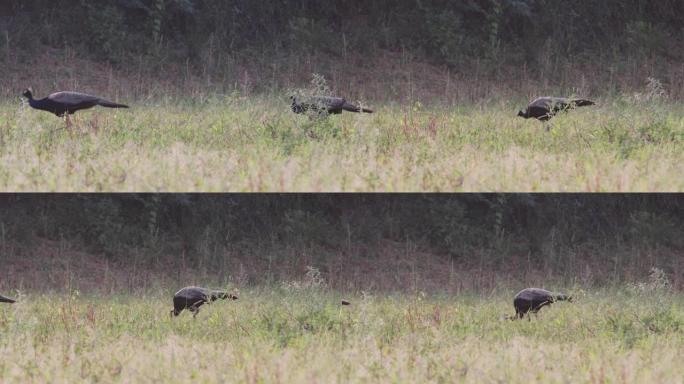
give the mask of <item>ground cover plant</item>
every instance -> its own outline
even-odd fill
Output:
[[[517,110],[527,105],[527,98],[448,105],[380,103],[372,106],[376,114],[332,116],[328,118],[310,118],[292,114],[285,92],[264,96],[216,95],[203,98],[138,102],[127,112],[95,111],[78,114],[71,130],[64,129],[64,122],[53,116],[7,101],[0,105],[0,190],[20,191],[452,191],[684,191],[684,183],[678,175],[684,156],[684,106],[644,91],[644,97],[627,96],[598,98],[599,105],[557,116],[550,122],[551,130],[547,133],[541,123],[516,117]]]
[[[7,194],[0,197],[0,294],[18,301],[0,304],[0,382],[296,382],[681,382],[684,377],[681,356],[684,349],[681,200],[676,195],[514,194],[397,195],[329,194],[214,195],[210,194],[42,195]],[[172,297],[182,287],[194,285],[226,291],[240,298],[203,305],[196,319],[187,310],[172,319]],[[512,321],[514,295],[525,287],[538,287],[571,295],[573,300],[553,303],[528,319]]]
[[[526,191],[682,191],[680,171],[684,90],[682,55],[684,2],[663,0],[654,5],[644,0],[596,3],[587,1],[571,9],[560,3],[539,5],[533,0],[467,0],[458,2],[399,0],[331,2],[304,0],[273,2],[178,0],[116,0],[71,6],[72,0],[4,1],[0,6],[0,189],[54,191]],[[131,104],[132,111],[109,113],[93,111],[82,114],[76,132],[66,133],[58,120],[18,108],[17,96],[29,86],[42,96],[54,91],[80,91]],[[328,121],[291,115],[288,91],[305,85],[315,72],[324,75],[333,94],[376,110],[373,116],[336,116]],[[544,95],[596,99],[598,106],[553,119],[551,134],[543,134],[538,124],[514,117],[531,100]]]
[[[171,291],[159,289],[145,294],[91,294],[75,291],[63,294],[23,293],[18,304],[0,308],[0,349],[5,357],[0,364],[0,380],[6,383],[47,382],[160,382],[179,383],[200,382],[484,382],[680,382],[684,376],[680,358],[684,350],[684,316],[682,295],[663,290],[636,286],[591,290],[573,289],[575,303],[555,303],[529,320],[513,321],[504,318],[512,313],[512,289],[457,295],[426,294],[419,292],[398,294],[338,292],[305,281],[243,290],[239,301],[214,304],[203,309],[195,320],[187,313],[171,320],[169,314]],[[350,306],[338,305],[343,297],[352,301]]]

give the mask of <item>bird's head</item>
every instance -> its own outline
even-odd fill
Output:
[[[305,107],[300,103],[295,95],[290,95],[290,99],[292,103],[291,108],[294,113],[300,114],[305,112]]]
[[[28,87],[30,88],[25,89],[21,96],[23,96],[28,99],[31,100],[33,98],[32,91],[33,93],[32,88]]]
[[[180,312],[176,309],[175,308],[170,311],[170,317],[178,316]]]
[[[527,118],[525,117],[527,117],[527,113],[525,111],[521,110],[520,109],[517,115],[519,117]]]
[[[225,292],[222,293],[217,296],[221,299],[226,300],[224,299],[238,300],[238,296],[234,294]]]
[[[560,293],[561,294],[557,294],[555,300],[560,301],[567,301],[572,302],[572,297],[568,295]]]

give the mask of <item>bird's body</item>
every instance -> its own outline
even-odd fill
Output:
[[[323,112],[330,114],[340,114],[344,111],[359,113],[361,112],[368,113],[373,113],[372,110],[354,105],[348,102],[344,98],[325,96],[315,96],[310,98],[305,101],[300,100],[293,96],[292,98],[292,112],[299,114],[304,113],[308,111]]]
[[[29,100],[29,104],[32,108],[49,112],[61,117],[72,114],[80,110],[87,109],[97,106],[101,106],[109,108],[130,108],[126,105],[115,103],[95,96],[77,92],[56,92],[42,99],[34,99],[30,90],[26,90],[23,95]]]
[[[172,316],[178,316],[184,309],[188,309],[190,311],[196,316],[199,311],[199,307],[206,303],[210,303],[216,300],[229,298],[233,300],[238,300],[237,296],[224,291],[214,290],[193,286],[182,288],[182,289],[175,293],[173,300],[174,307],[171,311]]]
[[[78,111],[91,108],[96,106],[100,106],[108,108],[129,108],[127,105],[115,103],[95,96],[77,92],[56,92],[42,99],[34,99],[31,90],[27,89],[23,94],[28,100],[30,106],[35,109],[52,113],[59,117],[67,117]]]
[[[534,313],[538,312],[543,307],[557,301],[573,301],[570,296],[560,293],[554,293],[544,289],[536,288],[526,288],[516,294],[514,301],[514,305],[516,312],[516,317],[522,319],[525,314]]]
[[[540,97],[531,102],[524,111],[519,111],[518,116],[528,119],[533,118],[545,122],[551,119],[558,113],[579,107],[595,105],[595,102],[584,99],[574,99],[558,97]]]
[[[0,303],[7,303],[11,304],[16,302],[15,300],[5,297],[1,295],[0,296]]]

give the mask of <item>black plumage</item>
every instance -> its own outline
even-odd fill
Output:
[[[187,309],[193,313],[193,317],[197,315],[199,311],[199,307],[206,303],[210,303],[219,299],[228,299],[237,300],[238,296],[224,291],[214,290],[200,287],[190,286],[180,289],[174,296],[173,301],[174,307],[171,311],[172,316],[177,316],[185,309]]]
[[[576,99],[557,97],[540,97],[531,102],[524,111],[522,110],[518,112],[518,116],[528,119],[529,118],[534,118],[540,121],[547,121],[554,117],[557,113],[580,107],[595,105],[594,101],[583,99]]]
[[[108,108],[129,108],[129,106],[106,100],[99,97],[77,92],[56,92],[42,99],[34,99],[30,88],[24,91],[23,96],[27,98],[30,106],[35,109],[46,111],[54,114],[60,117],[66,117],[68,122],[68,116],[80,110],[88,109],[96,106],[100,106]]]
[[[516,316],[521,319],[523,318],[525,314],[534,313],[538,312],[543,307],[551,304],[557,301],[568,301],[572,302],[572,297],[561,293],[554,293],[544,289],[536,288],[526,288],[516,294],[514,301],[514,305],[516,312]]]
[[[9,303],[11,304],[16,302],[15,300],[5,297],[1,295],[0,296],[0,303]]]
[[[367,113],[373,113],[372,110],[354,105],[350,103],[343,98],[326,96],[314,96],[305,100],[301,100],[294,96],[291,97],[292,103],[291,107],[293,112],[299,114],[304,113],[310,110],[317,112],[325,112],[329,114],[340,114],[344,111],[358,113],[362,112]]]

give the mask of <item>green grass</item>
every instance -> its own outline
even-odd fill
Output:
[[[416,295],[351,295],[352,306],[339,307],[340,293],[293,287],[243,291],[240,300],[204,307],[195,321],[188,312],[173,320],[169,318],[170,301],[166,294],[92,297],[39,294],[24,296],[17,305],[0,307],[0,381],[4,383],[49,382],[166,382],[171,383],[252,382],[474,382],[543,383],[562,382],[682,382],[684,375],[681,357],[684,353],[684,298],[681,294],[662,297],[631,294],[627,291],[576,292],[576,303],[558,303],[548,307],[530,321],[507,321],[501,315],[513,313],[509,295],[452,297]]]
[[[63,129],[64,123],[52,115],[7,103],[0,105],[0,191],[510,191],[684,191],[684,179],[680,177],[684,156],[684,104],[600,99],[600,106],[577,110],[552,120],[550,133],[538,122],[514,117],[522,102],[453,107],[376,105],[376,115],[347,114],[316,122],[290,113],[287,100],[273,97],[244,98],[233,96],[197,102],[139,102],[129,111],[94,110],[80,113],[72,133]]]

